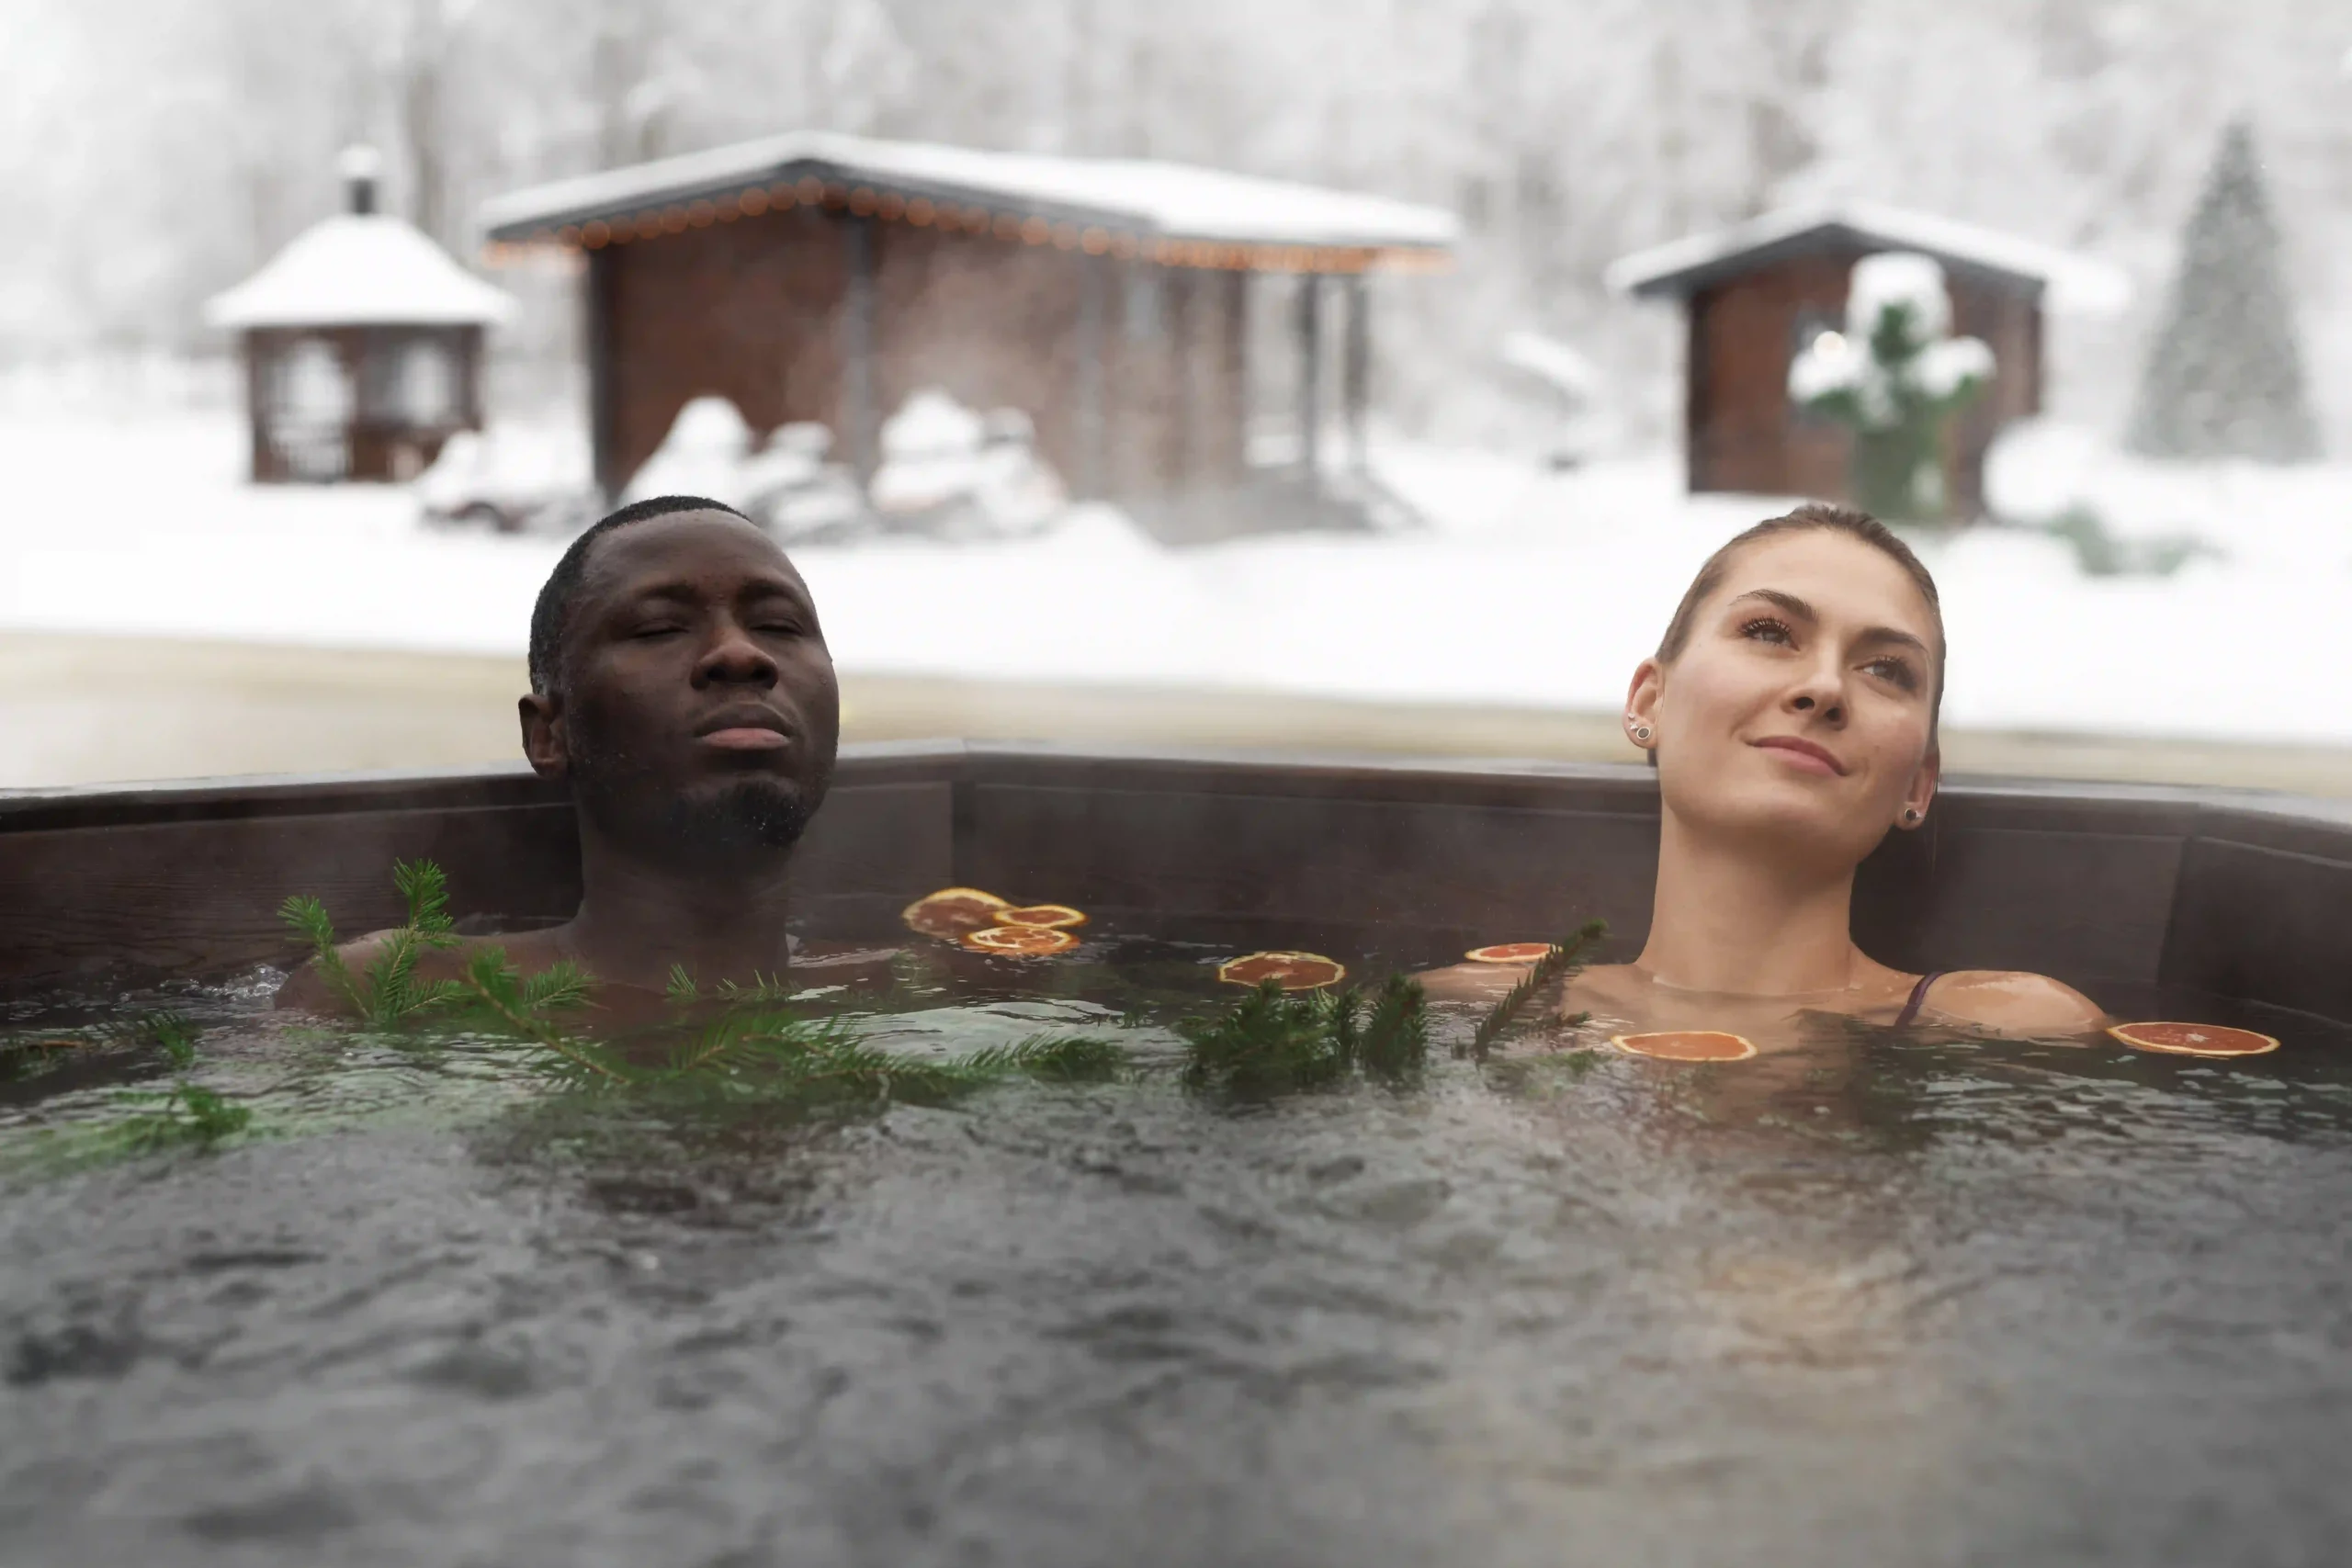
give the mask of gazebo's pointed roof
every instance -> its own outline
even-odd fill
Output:
[[[231,329],[371,325],[469,325],[503,321],[514,309],[512,297],[471,276],[423,233],[397,216],[345,212],[325,219],[301,233],[252,277],[209,300],[205,316],[214,325]]]

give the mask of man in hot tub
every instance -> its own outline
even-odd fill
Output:
[[[576,961],[605,988],[660,994],[674,964],[704,986],[778,974],[787,967],[788,863],[794,846],[827,793],[839,739],[839,695],[834,671],[808,585],[768,535],[732,509],[701,497],[663,497],[624,506],[580,535],[558,562],[534,605],[527,659],[532,691],[519,699],[523,751],[539,775],[566,782],[577,807],[583,896],[571,919],[551,929],[472,939],[425,958],[430,974],[456,974],[471,950],[499,945],[526,974]],[[280,989],[278,1005],[335,1011],[338,1000],[312,965],[303,966]],[[346,945],[345,962],[365,965],[384,937],[381,932]]]

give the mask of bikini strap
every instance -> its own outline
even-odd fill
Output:
[[[1930,987],[1947,972],[1936,971],[1924,974],[1912,989],[1894,1025],[1897,1029],[1907,1027],[1915,1022],[1922,1009]]]

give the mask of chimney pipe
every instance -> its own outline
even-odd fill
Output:
[[[354,215],[371,215],[378,211],[378,187],[382,160],[372,146],[358,144],[345,149],[338,161],[338,169],[345,186],[347,210]]]

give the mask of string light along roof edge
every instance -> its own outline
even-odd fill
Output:
[[[1182,265],[1326,271],[1442,268],[1459,237],[1459,221],[1443,209],[1176,164],[1013,153],[797,131],[520,190],[484,203],[480,219],[492,250],[512,245],[602,248],[802,205],[1026,243]]]

